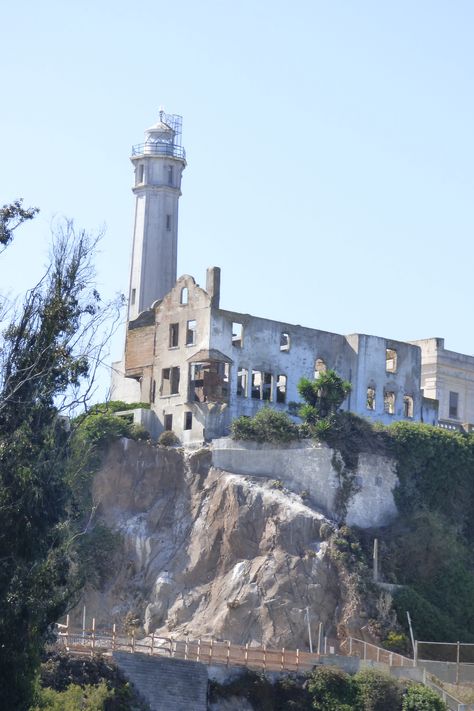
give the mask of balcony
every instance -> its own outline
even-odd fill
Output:
[[[186,159],[185,149],[181,146],[174,144],[164,142],[160,143],[147,142],[149,143],[143,143],[132,146],[132,157],[137,156],[150,155],[167,156],[184,160]]]

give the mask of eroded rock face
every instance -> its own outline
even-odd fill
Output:
[[[123,623],[126,615],[139,619],[145,632],[182,637],[187,633],[193,638],[208,636],[232,642],[306,648],[308,637],[305,609],[308,605],[315,638],[321,620],[326,634],[334,636],[340,599],[338,576],[328,556],[326,537],[331,525],[323,515],[305,505],[299,496],[273,488],[270,482],[226,473],[211,467],[210,451],[204,449],[193,454],[126,440],[113,444],[101,470],[95,477],[93,495],[102,519],[111,529],[121,532],[123,544],[116,566],[104,591],[86,593],[87,618],[96,616],[98,624]],[[79,622],[83,602],[77,608],[75,622]]]

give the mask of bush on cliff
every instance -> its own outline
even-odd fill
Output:
[[[269,407],[265,407],[258,411],[254,417],[241,416],[233,421],[231,427],[231,432],[233,439],[240,440],[250,440],[258,442],[287,443],[299,439],[299,433],[298,426],[294,424],[290,417],[286,413],[274,410]]]

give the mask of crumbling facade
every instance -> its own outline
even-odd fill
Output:
[[[135,166],[135,193],[137,201],[130,292],[130,307],[124,360],[114,365],[113,398],[148,402],[154,415],[151,427],[154,437],[164,430],[173,430],[184,443],[207,440],[227,434],[232,420],[241,415],[252,416],[263,405],[286,411],[290,402],[300,400],[296,385],[302,376],[313,378],[329,367],[353,385],[343,407],[367,418],[387,423],[400,419],[435,422],[437,403],[424,400],[421,388],[421,351],[418,345],[363,334],[341,335],[220,309],[220,268],[208,268],[205,290],[189,275],[182,276],[170,286],[170,277],[176,274],[176,251],[173,232],[167,227],[177,227],[177,205],[182,171],[185,165],[184,150],[175,141],[181,122],[162,113],[158,125],[147,130],[145,143],[133,149],[132,160]],[[153,203],[152,218],[146,219],[146,200]],[[154,260],[152,270],[148,263],[151,253]],[[135,385],[125,390],[125,380]]]

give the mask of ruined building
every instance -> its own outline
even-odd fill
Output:
[[[388,423],[397,420],[437,422],[437,402],[423,398],[421,387],[422,351],[419,345],[363,334],[341,335],[225,310],[220,307],[220,268],[208,268],[204,289],[189,274],[177,278],[178,201],[181,194],[181,177],[186,165],[185,152],[181,144],[181,117],[160,113],[159,122],[146,131],[144,143],[133,147],[131,160],[134,166],[136,203],[130,282],[128,322],[124,359],[113,365],[112,398],[151,403],[146,425],[156,437],[162,430],[173,430],[183,443],[196,442],[227,434],[232,419],[240,415],[252,415],[266,405],[285,411],[289,402],[298,400],[297,383],[302,376],[312,378],[328,367],[352,383],[352,392],[343,405],[346,409],[370,419]]]

